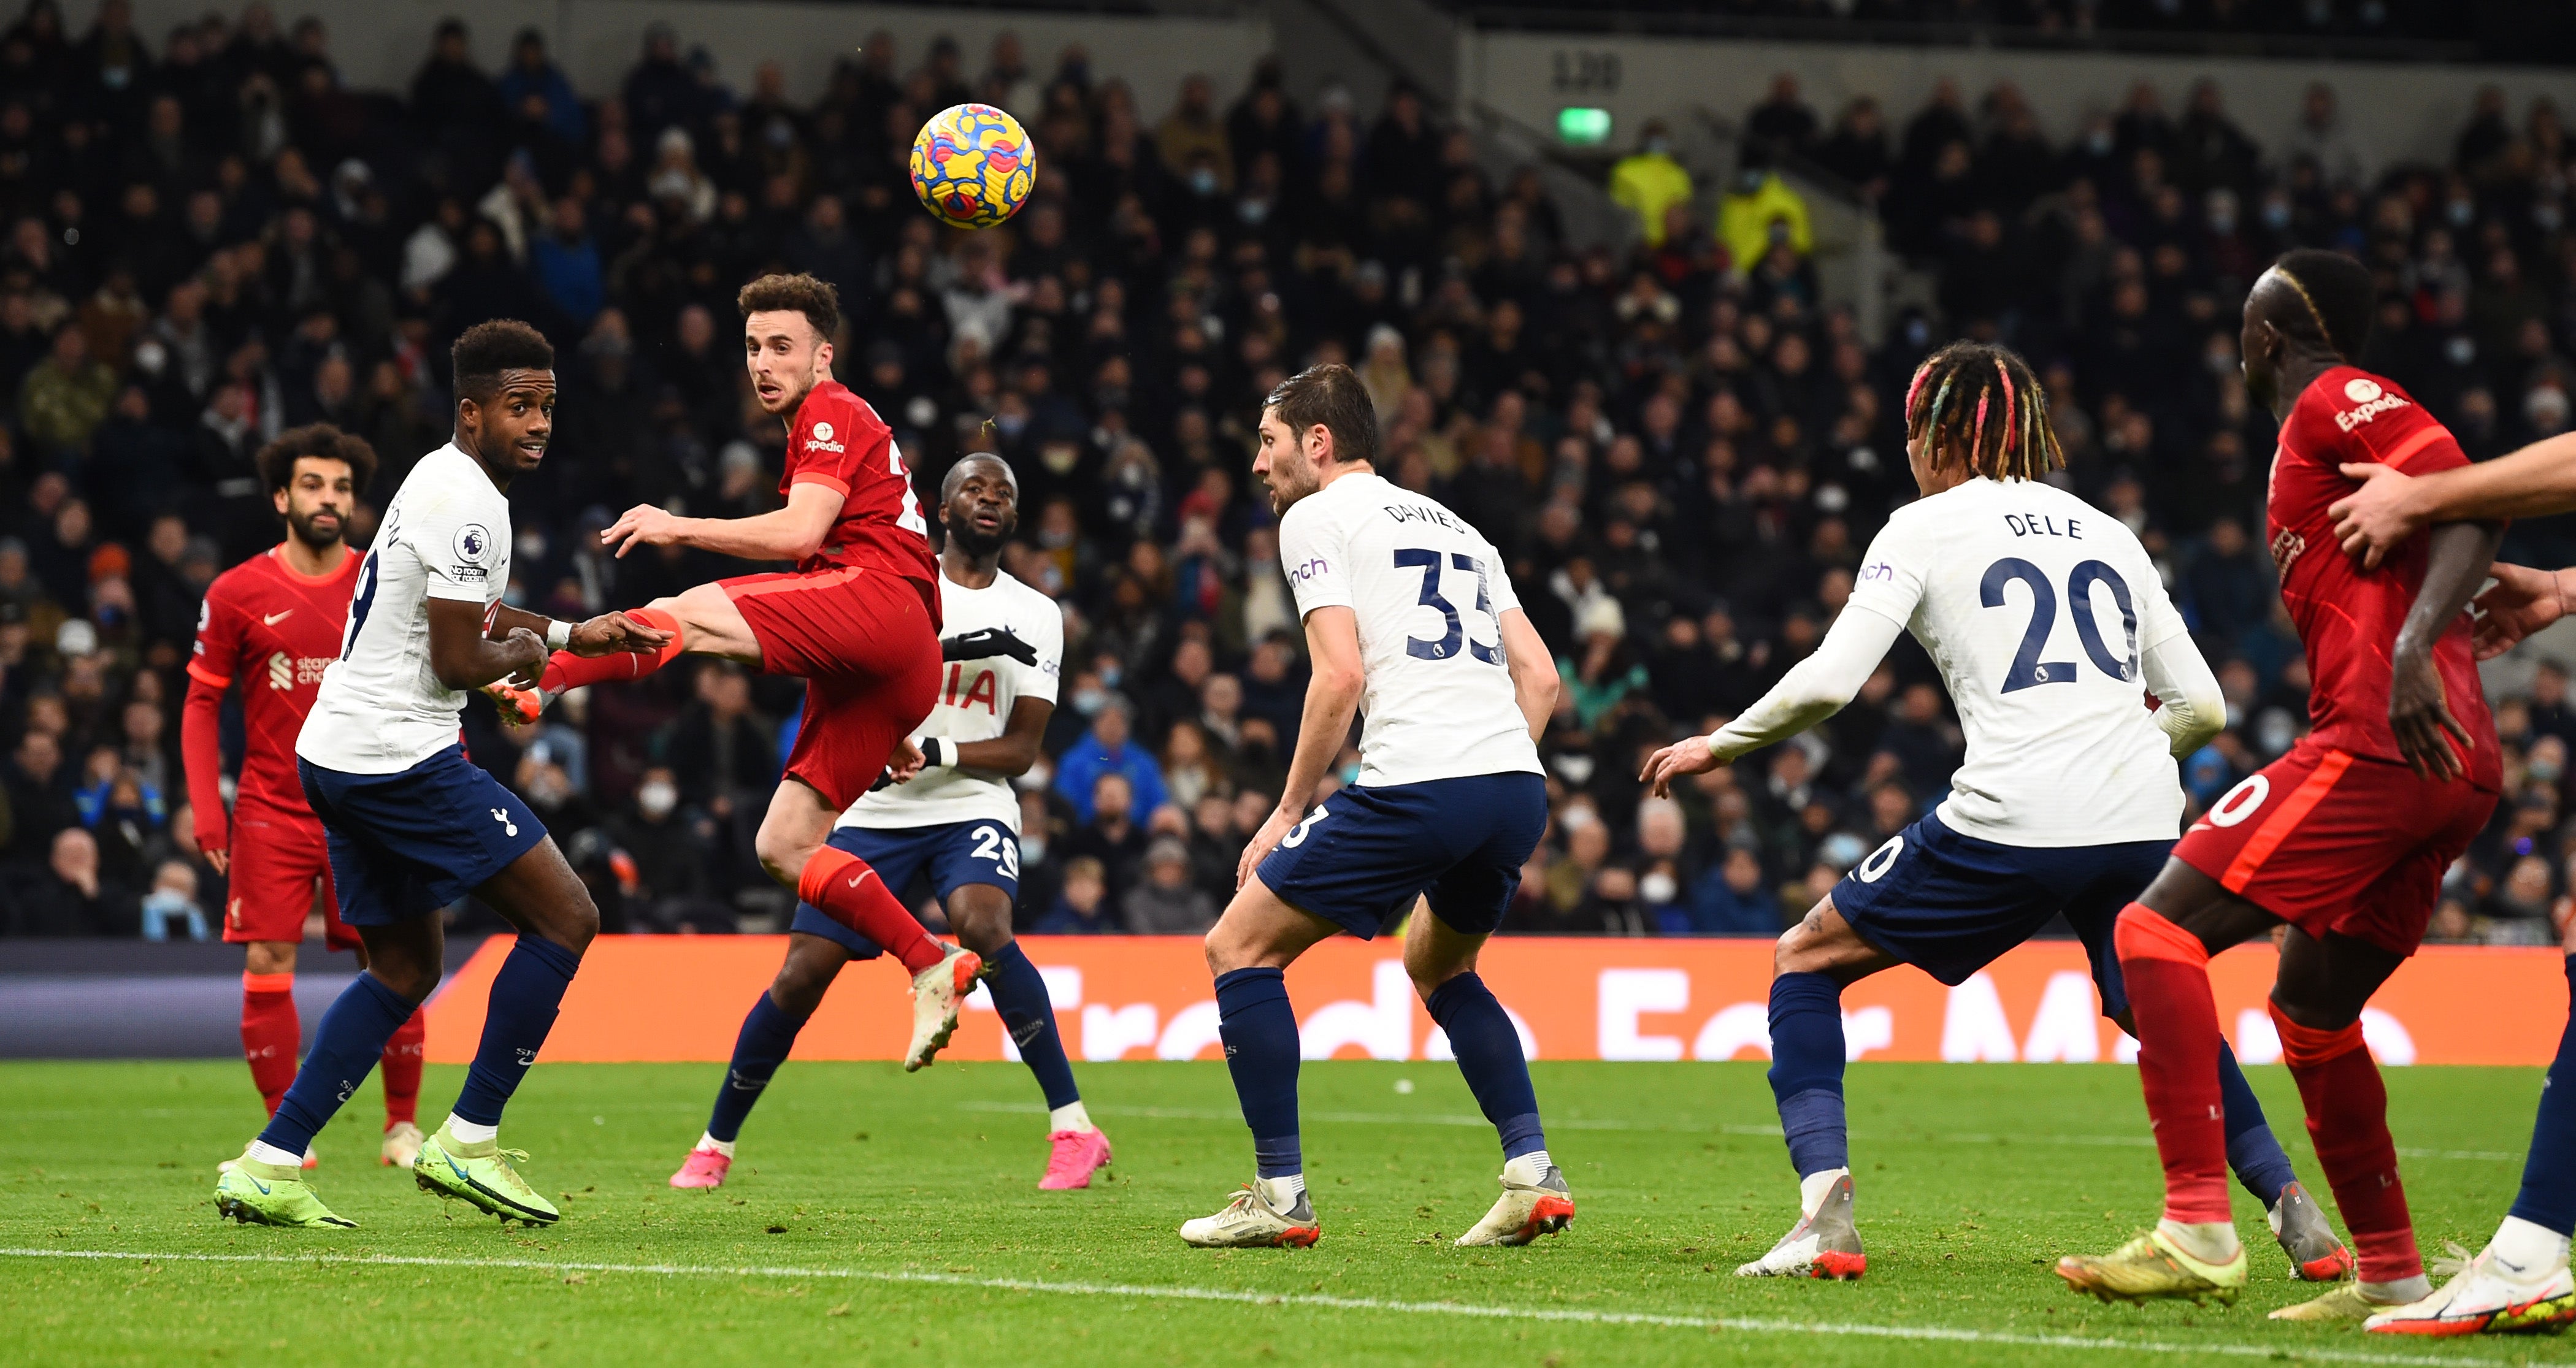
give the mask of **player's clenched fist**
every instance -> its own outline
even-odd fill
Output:
[[[685,521],[656,506],[638,505],[628,510],[613,524],[601,533],[602,543],[621,558],[635,546],[653,546],[673,544],[681,539]]]
[[[2497,561],[2489,569],[2496,582],[2472,601],[2479,615],[2474,628],[2473,642],[2477,658],[2482,661],[2501,654],[2525,638],[2557,621],[2567,610],[2564,572],[2547,572]]]
[[[1720,762],[1710,747],[1708,737],[1696,736],[1657,750],[1647,761],[1639,778],[1650,785],[1655,797],[1668,797],[1671,782],[1681,776],[1707,772],[1720,766]]]

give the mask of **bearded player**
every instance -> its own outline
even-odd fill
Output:
[[[182,720],[182,751],[197,842],[206,861],[229,880],[223,938],[246,946],[241,1035],[253,1082],[272,1116],[295,1076],[302,1033],[292,989],[299,943],[318,894],[329,948],[354,950],[364,968],[364,945],[339,918],[323,828],[308,806],[295,770],[294,746],[327,664],[337,657],[360,559],[345,543],[347,519],[378,465],[368,444],[325,423],[289,430],[258,453],[257,466],[289,534],[280,544],[216,577],[203,599]],[[380,1160],[407,1168],[423,1140],[415,1119],[423,1060],[424,1021],[416,1012],[389,1038],[380,1056],[386,1116]],[[230,819],[221,793],[220,715],[225,693],[239,681],[245,740]]]
[[[2247,1281],[2247,1260],[2229,1216],[2219,1065],[2223,1042],[2207,969],[2208,957],[2287,923],[2269,1006],[2318,1154],[2352,1238],[2360,1280],[2272,1314],[2278,1319],[2362,1319],[2428,1295],[2386,1118],[2386,1093],[2358,1021],[2370,996],[2420,944],[2444,873],[2489,819],[2502,784],[2498,742],[2475,665],[2466,606],[2484,578],[2501,534],[2494,522],[2446,521],[2417,534],[2374,570],[2338,553],[2329,506],[2356,488],[2341,466],[2364,462],[2429,473],[2468,463],[2454,437],[2392,383],[2354,367],[2374,313],[2375,285],[2358,261],[2328,251],[2289,252],[2257,281],[2245,304],[2241,347],[2248,390],[2282,420],[2268,497],[2268,529],[2284,602],[2307,652],[2312,730],[2287,753],[2225,794],[2185,835],[2157,879],[2120,914],[2114,935],[2141,1042],[2140,1075],[2167,1183],[2165,1213],[2154,1229],[2107,1256],[2062,1258],[2056,1271],[2075,1289],[2109,1299],[2236,1297]]]
[[[907,777],[922,758],[907,739],[933,708],[941,677],[939,574],[909,473],[886,423],[830,372],[840,311],[833,285],[801,274],[764,276],[741,289],[746,364],[760,404],[789,428],[782,509],[739,519],[684,518],[647,504],[632,508],[600,535],[621,557],[637,547],[676,545],[759,561],[793,561],[797,569],[706,583],[629,615],[671,636],[659,654],[584,658],[558,650],[539,684],[542,693],[651,673],[684,651],[718,656],[807,680],[806,702],[785,773],[754,841],[769,874],[833,921],[895,954],[912,977],[914,1028],[904,1066],[923,1068],[947,1042],[983,961],[976,953],[933,940],[866,860],[826,843],[836,820],[890,768]]]
[[[1018,488],[1012,468],[997,455],[973,454],[957,462],[943,480],[939,514],[947,535],[940,555],[942,620],[955,633],[941,643],[948,664],[937,703],[915,742],[926,758],[916,778],[869,792],[840,817],[829,845],[868,862],[891,888],[907,888],[917,872],[927,876],[957,936],[990,966],[987,988],[1005,1029],[1046,1096],[1051,1154],[1041,1189],[1083,1188],[1112,1155],[1106,1138],[1089,1119],[1058,1033],[1046,981],[1011,936],[1020,865],[1020,810],[1011,781],[1033,765],[1055,703],[1062,657],[1062,614],[1055,602],[999,568],[1000,553],[1017,527]],[[704,1134],[669,1181],[674,1188],[714,1188],[725,1182],[743,1123],[841,969],[852,960],[877,957],[880,947],[806,905],[796,911],[784,964],[746,1016]]]
[[[2570,1016],[2547,1075],[2519,1190],[2494,1236],[2462,1272],[2422,1301],[2373,1316],[2365,1328],[2375,1332],[2445,1336],[2555,1329],[2576,1321],[2576,1277],[2570,1270],[2570,1234],[2576,1231],[2576,1169],[2567,1159],[2576,1149],[2576,1087],[2560,1086],[2576,1063],[2576,1016]],[[2372,566],[2434,522],[2543,517],[2576,511],[2576,434],[2561,434],[2504,457],[2457,470],[2413,476],[2374,465],[2347,465],[2343,472],[2364,484],[2331,509],[2344,548]],[[2481,614],[2473,642],[2480,659],[2491,658],[2562,617],[2576,598],[2576,570],[2547,571],[2498,562],[2491,569],[2497,582],[2475,601]],[[2576,922],[2562,940],[2569,982],[2576,985]]]

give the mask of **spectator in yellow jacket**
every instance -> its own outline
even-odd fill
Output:
[[[1686,203],[1694,192],[1690,175],[1672,156],[1669,129],[1660,121],[1651,121],[1643,128],[1638,151],[1613,165],[1608,190],[1613,201],[1637,214],[1644,241],[1650,248],[1662,246],[1666,233],[1666,208],[1676,203]]]
[[[1744,167],[1720,200],[1716,234],[1729,253],[1734,273],[1740,277],[1753,269],[1770,251],[1775,223],[1784,225],[1785,240],[1802,260],[1813,252],[1813,233],[1806,202],[1774,171],[1759,165]]]

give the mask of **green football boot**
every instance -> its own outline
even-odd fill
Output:
[[[355,1229],[358,1223],[334,1214],[305,1183],[300,1166],[268,1164],[243,1156],[221,1174],[214,1195],[219,1214],[242,1223],[306,1229]]]
[[[442,1197],[463,1200],[505,1221],[517,1220],[530,1225],[551,1224],[560,1221],[560,1211],[519,1176],[510,1162],[527,1160],[525,1151],[501,1149],[493,1139],[471,1144],[458,1140],[443,1123],[437,1133],[424,1142],[412,1166],[418,1187]]]

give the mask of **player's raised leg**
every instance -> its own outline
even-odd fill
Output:
[[[851,951],[826,936],[792,931],[787,955],[771,985],[756,999],[740,1028],[725,1080],[719,1088],[706,1129],[669,1182],[676,1189],[713,1189],[725,1182],[742,1126],[777,1071],[790,1055],[796,1037],[818,1006],[842,967],[853,958]]]
[[[1308,947],[1341,931],[1341,927],[1286,904],[1257,876],[1245,882],[1206,939],[1206,959],[1214,977],[1220,1031],[1229,1070],[1254,1146],[1257,1177],[1217,1213],[1183,1223],[1179,1233],[1186,1243],[1208,1248],[1310,1246],[1320,1236],[1320,1226],[1306,1193],[1297,1103],[1300,1044],[1297,1021],[1284,985],[1284,968]]]
[[[466,1201],[505,1220],[547,1225],[561,1218],[559,1210],[521,1178],[496,1140],[505,1107],[540,1051],[599,922],[596,906],[553,842],[542,838],[473,891],[514,927],[518,936],[490,988],[483,1033],[466,1079],[449,1116],[422,1147],[412,1169],[424,1190]]]
[[[907,1072],[925,1067],[953,1035],[963,1005],[984,965],[974,952],[934,940],[866,860],[826,844],[839,808],[801,776],[791,773],[779,784],[755,838],[755,851],[773,878],[796,889],[800,899],[894,954],[911,977],[914,1022],[904,1061]],[[828,681],[812,680],[797,750],[804,754],[811,731],[822,726],[828,706],[817,707]]]
[[[1484,1218],[1454,1242],[1460,1246],[1521,1245],[1563,1229],[1575,1216],[1575,1205],[1564,1176],[1551,1159],[1517,1026],[1476,972],[1476,959],[1487,935],[1460,932],[1435,915],[1427,901],[1418,908],[1408,926],[1404,949],[1405,967],[1430,1016],[1447,1035],[1456,1062],[1487,1119],[1494,1125],[1503,1150],[1502,1195]]]

